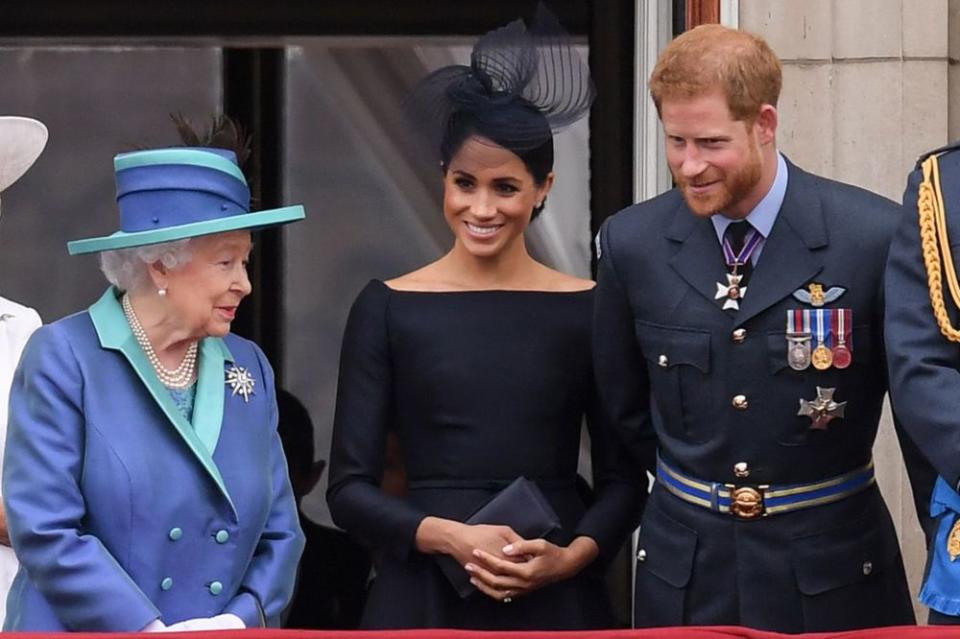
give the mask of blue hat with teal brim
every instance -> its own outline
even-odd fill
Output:
[[[110,235],[68,242],[68,251],[72,255],[135,247],[237,230],[252,230],[294,222],[305,218],[305,212],[302,204],[250,213],[250,189],[232,151],[216,148],[176,147],[118,154],[114,160],[121,229]]]

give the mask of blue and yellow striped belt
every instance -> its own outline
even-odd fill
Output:
[[[844,474],[813,483],[786,485],[739,485],[705,481],[687,476],[665,462],[658,455],[657,479],[665,489],[684,501],[719,513],[728,514],[743,519],[753,519],[836,502],[858,493],[873,485],[875,481],[873,461],[860,468]]]

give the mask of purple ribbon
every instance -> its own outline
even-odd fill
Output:
[[[733,267],[745,265],[761,242],[764,238],[762,234],[753,227],[748,233],[745,239],[744,244],[739,253],[735,254],[734,253],[728,237],[724,237],[722,245],[725,261],[728,266]]]

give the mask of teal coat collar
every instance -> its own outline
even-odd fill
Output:
[[[116,289],[111,287],[90,307],[89,312],[102,348],[120,351],[126,358],[167,418],[214,481],[235,512],[233,505],[213,456],[222,427],[225,396],[225,364],[235,360],[222,338],[208,337],[200,341],[197,391],[193,414],[193,424],[187,421],[175,404],[168,390],[161,384],[143,350],[136,340],[123,312]]]

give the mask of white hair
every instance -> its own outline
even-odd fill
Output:
[[[174,269],[182,266],[189,262],[192,256],[190,244],[191,238],[125,249],[103,251],[100,255],[100,267],[108,281],[122,291],[138,291],[152,286],[146,266],[160,261],[166,269]]]

